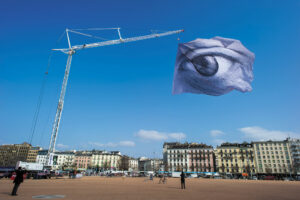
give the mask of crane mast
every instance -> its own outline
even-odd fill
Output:
[[[53,164],[53,158],[55,150],[55,146],[59,128],[60,123],[64,104],[64,99],[66,92],[67,86],[70,70],[72,58],[73,54],[78,50],[81,50],[87,48],[91,48],[103,46],[112,45],[130,42],[166,36],[174,34],[178,34],[184,31],[184,30],[167,31],[167,32],[156,34],[158,33],[141,36],[128,38],[123,39],[121,35],[120,28],[109,28],[112,29],[116,29],[118,32],[119,39],[112,40],[94,43],[87,44],[77,45],[72,46],[70,40],[69,36],[69,32],[71,32],[87,36],[91,36],[71,29],[66,29],[66,32],[68,43],[69,48],[59,49],[51,49],[55,51],[60,51],[68,55],[65,72],[61,90],[59,99],[56,112],[55,119],[53,124],[50,142],[48,152],[45,161],[45,165],[51,167]]]

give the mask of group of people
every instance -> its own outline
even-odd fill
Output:
[[[13,182],[14,184],[14,186],[11,194],[12,196],[16,196],[17,195],[17,191],[21,183],[23,182],[24,178],[25,171],[20,167],[16,170],[16,175]],[[182,172],[180,176],[181,178],[181,189],[185,189],[185,175],[183,171]],[[159,184],[161,183],[165,184],[167,180],[165,175],[161,175],[160,177]],[[151,173],[150,178],[150,180],[153,180],[153,176]]]
[[[167,181],[165,174],[163,174],[161,175],[160,176],[159,184],[163,183],[164,185]]]
[[[185,189],[185,175],[183,171],[182,171],[180,175],[181,187],[181,189]],[[161,174],[163,175],[160,175],[159,184],[163,183],[164,185],[167,181],[167,179],[165,175],[166,174]],[[152,180],[153,180],[153,176],[151,173],[149,179]]]

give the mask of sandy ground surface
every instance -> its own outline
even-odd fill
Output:
[[[65,200],[178,200],[208,200],[212,199],[233,200],[233,199],[240,200],[246,199],[251,200],[264,199],[262,200],[291,199],[300,199],[300,182],[270,181],[238,180],[190,179],[186,179],[186,190],[180,190],[180,178],[169,178],[167,184],[158,184],[159,179],[155,177],[154,181],[145,180],[145,178],[127,178],[115,177],[111,178],[105,177],[85,177],[80,179],[62,179],[40,180],[26,180],[21,185],[18,192],[18,196],[14,197],[10,195],[13,185],[11,180],[0,179],[0,200],[7,200],[20,199],[25,200],[33,199],[32,196],[39,195],[65,195]]]

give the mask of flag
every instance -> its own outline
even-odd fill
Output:
[[[248,92],[252,90],[251,83],[253,79],[253,64],[255,55],[245,47],[241,43],[239,40],[219,37],[215,37],[210,39],[198,39],[185,43],[181,43],[178,45],[178,49],[175,66],[175,70],[173,84],[173,94],[188,93],[196,93],[217,96],[225,94],[235,89],[242,92]]]

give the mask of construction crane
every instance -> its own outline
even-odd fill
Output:
[[[122,38],[120,28],[105,28],[103,29],[84,29],[87,30],[117,30],[119,38],[118,39],[99,42],[87,44],[77,45],[72,46],[70,41],[69,32],[90,37],[94,37],[92,35],[80,32],[77,30],[84,30],[82,29],[66,29],[66,34],[69,48],[57,49],[51,49],[54,51],[60,51],[68,55],[66,67],[63,81],[59,99],[56,112],[55,119],[53,124],[50,142],[48,152],[45,161],[45,166],[51,167],[53,164],[53,158],[55,150],[55,146],[59,128],[60,123],[64,104],[64,99],[66,91],[71,64],[73,54],[79,50],[103,46],[120,44],[123,43],[131,42],[148,39],[171,35],[174,34],[179,34],[185,30],[166,31],[168,32],[150,34],[148,35],[134,37],[128,38]]]

